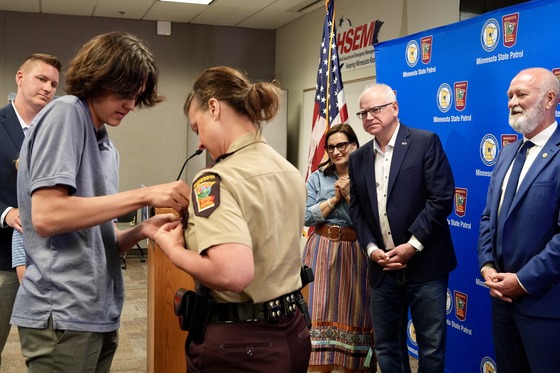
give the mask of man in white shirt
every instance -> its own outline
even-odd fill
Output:
[[[369,283],[371,289],[371,306],[376,356],[382,372],[410,372],[407,347],[405,339],[409,308],[411,313],[417,339],[420,371],[444,373],[445,363],[446,321],[446,295],[449,273],[455,268],[457,263],[447,219],[453,208],[454,186],[453,174],[439,138],[435,133],[406,126],[398,120],[399,104],[392,88],[384,84],[375,84],[366,88],[360,97],[358,117],[362,120],[363,128],[374,138],[351,154],[349,162],[350,188],[350,214],[361,247],[368,253]]]
[[[12,267],[12,233],[14,229],[21,232],[21,224],[17,202],[16,173],[15,162],[18,157],[24,137],[24,133],[37,113],[53,99],[59,82],[59,76],[62,65],[56,56],[36,53],[26,58],[18,70],[15,77],[18,88],[16,98],[6,106],[0,109],[0,272],[0,365],[1,363],[1,354],[10,331],[10,317],[19,282],[15,271]]]

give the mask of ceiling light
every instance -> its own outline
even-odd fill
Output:
[[[193,4],[208,5],[214,0],[161,0],[159,1],[172,2],[182,3]]]

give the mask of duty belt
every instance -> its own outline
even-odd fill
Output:
[[[298,309],[298,296],[301,296],[300,292],[296,291],[262,303],[242,302],[244,303],[215,303],[211,312],[209,323],[224,323],[247,322],[252,322],[264,320],[268,322],[273,322],[278,320],[283,316],[293,316]]]

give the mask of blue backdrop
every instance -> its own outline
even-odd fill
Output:
[[[453,169],[456,187],[454,212],[448,217],[458,258],[458,267],[451,275],[448,291],[447,314],[448,335],[447,352],[447,372],[493,372],[495,368],[491,331],[490,296],[480,276],[477,260],[477,242],[480,216],[484,206],[489,179],[498,153],[508,143],[517,140],[518,136],[508,125],[507,92],[510,80],[523,68],[537,66],[545,67],[560,76],[560,58],[557,46],[559,35],[557,29],[560,1],[540,0],[502,9],[457,23],[375,45],[377,82],[388,84],[396,91],[400,109],[400,121],[407,125],[434,131],[440,136]],[[418,356],[413,325],[409,322],[409,353]]]

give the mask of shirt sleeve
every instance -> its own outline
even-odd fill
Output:
[[[240,243],[252,248],[252,240],[247,221],[245,219],[237,200],[225,181],[215,174],[203,174],[193,182],[192,192],[193,196],[189,209],[189,221],[186,235],[188,247],[201,253],[208,248],[225,243]]]
[[[12,268],[20,266],[25,266],[26,264],[25,252],[24,247],[22,234],[14,229],[12,236]]]
[[[306,184],[308,196],[307,197],[305,217],[305,226],[314,226],[322,223],[326,220],[320,209],[320,203],[324,201],[321,196],[321,185],[319,171],[315,171],[309,178]]]

